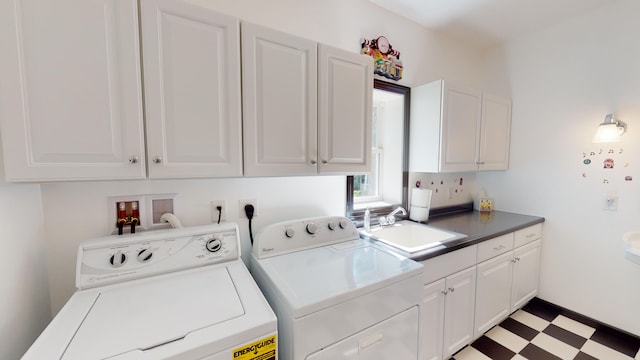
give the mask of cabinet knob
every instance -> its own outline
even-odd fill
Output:
[[[448,292],[454,292],[455,288],[448,288]]]
[[[318,162],[316,160],[312,160],[309,162],[313,165],[314,165]]]
[[[445,290],[441,290],[441,292],[443,295],[447,295],[448,292]]]
[[[329,162],[326,160],[322,160],[322,164],[326,164]]]
[[[129,158],[129,162],[132,164],[136,164],[138,161],[138,157],[133,155],[132,154]]]
[[[155,156],[152,161],[153,161],[153,163],[157,164],[161,164],[162,162],[162,157],[158,156]]]

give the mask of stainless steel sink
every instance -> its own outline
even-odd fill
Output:
[[[467,235],[440,229],[427,225],[417,223],[411,221],[406,220],[395,223],[394,225],[373,228],[369,231],[361,230],[361,234],[370,238],[384,243],[402,250],[409,253],[415,253],[453,241],[465,238]]]

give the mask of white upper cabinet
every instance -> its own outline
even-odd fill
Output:
[[[238,19],[220,14],[182,1],[170,0],[146,0],[141,2],[141,12],[143,48],[148,166],[149,178],[209,177],[242,176],[241,97],[240,62],[240,27]]]
[[[508,167],[510,143],[511,107],[511,101],[508,99],[484,93],[482,97],[482,114],[480,128],[480,137],[478,158],[479,162],[479,170],[506,170]]]
[[[242,23],[243,110],[244,146],[244,169],[247,176],[309,175],[317,173],[317,46],[315,42],[248,23]]]
[[[453,172],[487,170],[507,170],[508,163],[511,111],[510,101],[482,93],[476,90],[440,80],[412,89],[411,105],[410,158],[410,171],[421,172]]]
[[[8,181],[30,181],[94,179],[133,179],[145,177],[145,159],[144,152],[137,0],[115,0],[93,1],[67,0],[50,1],[34,0],[8,0],[0,2],[0,118],[6,175]]]
[[[371,145],[372,131],[371,127],[372,109],[373,75],[373,63],[370,57],[319,44],[319,71],[318,75],[319,83],[319,162],[318,172],[326,174],[346,174],[365,173],[370,171],[371,157]]]
[[[373,77],[372,61],[368,57],[319,44],[315,42],[251,24],[242,23],[244,173],[248,176],[280,176],[326,174],[347,174],[368,172],[370,167],[371,145],[371,120]]]

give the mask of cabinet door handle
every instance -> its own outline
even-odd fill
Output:
[[[153,158],[153,162],[156,164],[161,164],[162,162],[162,157],[158,156],[156,156]]]
[[[501,245],[497,247],[494,247],[494,250],[497,251],[504,249],[506,247],[503,245]]]
[[[448,288],[448,292],[454,292],[455,288]]]
[[[138,161],[138,157],[133,155],[132,154],[129,158],[129,162],[132,164],[136,164]]]
[[[313,165],[314,165],[318,162],[316,160],[312,160],[309,162]]]
[[[329,162],[326,160],[322,160],[322,164],[326,164]]]
[[[446,290],[441,290],[441,292],[443,295],[447,295],[448,291]]]

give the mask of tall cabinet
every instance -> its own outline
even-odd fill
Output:
[[[9,181],[31,181],[81,179],[133,179],[145,177],[145,158],[138,27],[138,9],[136,0],[113,0],[91,1],[68,0],[50,1],[28,0],[7,0],[0,3],[0,101],[0,116],[6,176]]]
[[[253,24],[242,23],[243,107],[244,151],[244,164],[245,176],[277,176],[323,174],[351,174],[369,171],[371,151],[371,120],[373,77],[373,61],[368,57],[349,52]]]
[[[508,168],[510,140],[511,104],[509,99],[483,93],[477,90],[442,80],[412,88],[411,110],[410,151],[410,171],[421,172],[454,172],[486,170],[504,170]]]

